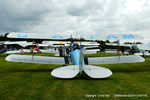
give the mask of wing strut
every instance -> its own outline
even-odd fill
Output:
[[[33,43],[34,41],[32,43],[32,58],[33,60],[34,53],[33,49],[34,49]]]
[[[118,46],[117,53],[120,60],[120,42],[118,38],[117,43]]]
[[[79,66],[80,76],[82,74],[83,68],[83,60],[84,62],[83,52],[81,48],[80,53]]]

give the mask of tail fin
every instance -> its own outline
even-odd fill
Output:
[[[84,61],[83,52],[81,48],[80,53],[80,57],[79,61],[80,59],[79,64],[79,69],[80,75],[82,73],[83,69],[83,59]]]

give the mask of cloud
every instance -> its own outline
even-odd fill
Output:
[[[67,8],[67,12],[69,15],[76,16],[92,16],[96,14],[101,14],[102,13],[104,1],[102,2],[98,2],[98,0],[89,0],[91,1],[87,0],[83,0],[81,3],[79,0],[75,1],[77,2],[72,2]],[[80,4],[78,3],[80,2]]]
[[[49,0],[45,1],[39,0],[6,0],[8,1],[1,0],[0,3],[0,22],[1,20],[0,29],[0,33],[4,32],[17,31],[25,32],[44,33],[49,33],[54,34],[58,33],[69,34],[68,32],[84,34],[85,35],[91,33],[99,34],[118,33],[128,33],[133,32],[131,33],[146,34],[146,30],[150,29],[150,25],[149,27],[150,21],[150,1],[148,0],[73,0],[75,1],[69,0]]]
[[[0,26],[0,30],[3,31],[21,31],[25,28],[23,27],[27,27],[33,24],[34,26],[34,24],[38,24],[44,15],[45,14],[51,11],[53,10],[51,9],[53,8],[49,7],[52,3],[48,2],[47,3],[43,2],[44,1],[38,2],[41,0],[23,0],[25,1],[17,0],[6,0],[8,1],[1,0],[0,3],[0,20],[2,21]],[[50,4],[47,4],[48,3]]]

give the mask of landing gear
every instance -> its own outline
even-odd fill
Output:
[[[86,56],[84,59],[85,64],[88,65],[88,58]]]
[[[67,56],[64,57],[65,63],[66,65],[69,64],[69,60]]]

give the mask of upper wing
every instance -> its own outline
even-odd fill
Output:
[[[17,62],[33,63],[48,64],[65,64],[65,61],[63,57],[59,58],[57,57],[53,57],[39,56],[33,56],[33,57],[29,55],[10,55],[6,57],[6,61]]]
[[[72,34],[73,39],[74,38],[79,39],[82,37],[84,37],[84,39],[89,40],[119,40],[117,39],[124,40],[129,40],[127,41],[133,40],[137,40],[142,39],[144,38],[136,34],[82,34],[84,35],[80,34],[76,35],[78,34]],[[26,33],[16,32],[12,32],[8,34],[7,37],[10,38],[15,38],[30,39],[69,39],[70,37],[70,35],[64,34],[55,34],[47,33],[43,34],[42,32],[42,34],[36,33],[37,34],[33,33]]]
[[[118,56],[108,57],[102,57],[88,58],[88,64],[109,64],[122,63],[126,63],[139,62],[143,62],[146,60],[142,57],[138,56],[134,55],[135,56],[120,56],[120,60]]]
[[[34,33],[26,33],[16,32],[12,32],[8,34],[7,37],[10,38],[17,38],[30,39],[67,39],[71,37],[68,35],[54,34],[48,33],[44,34]]]
[[[131,39],[131,41],[135,40],[139,40],[144,38],[143,37],[139,35],[135,34],[90,34],[92,35],[88,36],[88,39],[95,40],[126,40],[130,41]]]

